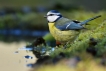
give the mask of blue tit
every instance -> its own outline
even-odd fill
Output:
[[[45,17],[46,18],[47,18],[49,28],[50,32],[52,35],[56,40],[57,41],[62,42],[66,42],[75,40],[76,36],[77,37],[79,33],[80,32],[76,30],[79,30],[84,29],[83,25],[87,24],[89,22],[97,18],[101,17],[101,15],[96,16],[88,19],[81,22],[73,20],[71,20],[62,16],[62,15],[59,11],[55,10],[50,10]]]

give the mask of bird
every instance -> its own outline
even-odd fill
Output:
[[[47,13],[44,17],[46,18],[48,22],[49,30],[52,35],[55,39],[57,41],[62,43],[66,43],[66,42],[70,41],[70,42],[76,39],[79,33],[79,31],[77,30],[81,30],[86,28],[82,26],[93,20],[97,18],[101,17],[101,15],[98,15],[88,19],[81,22],[76,20],[72,20],[65,17],[58,11],[56,10],[51,10],[48,12]]]

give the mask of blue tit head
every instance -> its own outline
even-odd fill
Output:
[[[47,17],[48,22],[55,22],[61,18],[62,17],[61,13],[56,10],[50,10],[45,17],[46,19]]]

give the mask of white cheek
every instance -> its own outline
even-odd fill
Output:
[[[54,20],[55,19],[51,16],[49,17],[48,15],[47,19],[49,22],[53,22]]]
[[[48,16],[47,19],[49,22],[53,22],[60,16]]]

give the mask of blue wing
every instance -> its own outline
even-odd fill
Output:
[[[77,23],[73,21],[70,22],[62,25],[56,25],[56,29],[57,28],[63,31],[66,30],[77,30],[85,28],[84,27]]]
[[[66,22],[60,25],[57,24],[56,27],[61,30],[77,30],[85,28],[81,25],[87,24],[88,22],[100,17],[102,16],[100,15],[97,16],[93,17],[83,21],[82,22],[70,20],[70,21],[66,19]],[[61,19],[64,21],[65,18]]]

